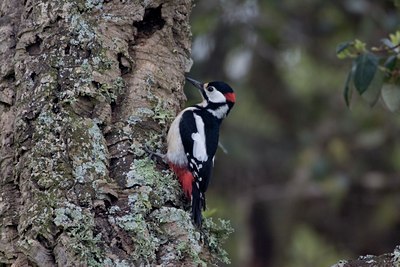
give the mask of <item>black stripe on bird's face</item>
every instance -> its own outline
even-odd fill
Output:
[[[203,99],[210,103],[230,103],[230,108],[232,107],[236,100],[235,94],[230,86],[224,82],[219,81],[215,81],[207,83],[202,83],[192,78],[186,77],[187,80],[200,90]]]

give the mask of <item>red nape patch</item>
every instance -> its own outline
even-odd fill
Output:
[[[236,97],[235,93],[227,93],[223,95],[226,97],[225,98],[230,102],[235,103],[236,99]]]
[[[192,174],[187,168],[175,165],[171,163],[169,165],[174,172],[177,176],[182,186],[184,192],[190,200],[192,193],[192,183],[194,179]]]

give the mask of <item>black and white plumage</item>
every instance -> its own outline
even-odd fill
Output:
[[[176,174],[187,197],[192,200],[192,214],[194,222],[197,226],[201,226],[202,216],[200,212],[206,208],[205,197],[205,193],[208,187],[214,162],[214,157],[218,146],[219,132],[222,120],[228,115],[236,100],[235,95],[231,87],[223,82],[216,81],[203,84],[191,78],[186,79],[199,89],[203,98],[203,102],[185,109],[179,113],[171,125],[168,134],[168,150],[166,155],[166,159],[170,166]]]

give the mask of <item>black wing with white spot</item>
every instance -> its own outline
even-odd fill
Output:
[[[198,187],[201,192],[206,192],[209,182],[213,165],[213,158],[218,144],[218,140],[210,140],[213,138],[218,137],[218,124],[213,125],[209,125],[208,120],[203,119],[204,113],[200,110],[188,110],[182,114],[182,117],[180,125],[180,133],[185,153],[187,157],[189,170],[191,171],[195,179],[194,186]]]
[[[197,225],[201,225],[201,210],[205,208],[205,196],[204,194],[207,189],[210,180],[213,163],[213,158],[217,147],[219,126],[216,120],[212,125],[209,120],[202,118],[207,115],[199,109],[194,109],[183,112],[180,127],[180,133],[184,149],[188,162],[188,167],[194,178],[192,186],[192,211],[194,219]]]

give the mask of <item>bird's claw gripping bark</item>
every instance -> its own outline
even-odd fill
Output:
[[[153,158],[151,157],[155,156],[159,158],[165,163],[166,163],[165,156],[166,158],[166,154],[162,154],[151,150],[147,145],[146,146],[145,144],[143,149],[147,152],[145,153],[148,153],[150,158]]]

